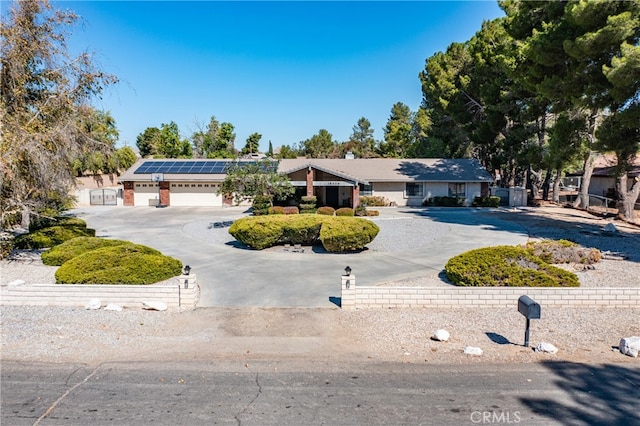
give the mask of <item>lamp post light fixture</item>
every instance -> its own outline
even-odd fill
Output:
[[[350,266],[346,266],[345,270],[345,274],[346,276],[350,276],[352,270]]]
[[[190,273],[191,267],[188,265],[186,265],[183,269],[183,274],[185,275],[189,275]]]
[[[345,271],[345,276],[348,278],[345,280],[344,281],[346,289],[349,289],[350,287],[351,280],[349,279],[352,270],[350,266],[346,266]]]

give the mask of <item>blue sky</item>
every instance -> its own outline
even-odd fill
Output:
[[[376,139],[383,139],[383,130],[395,102],[403,102],[414,111],[419,107],[422,97],[418,75],[428,57],[438,51],[444,51],[450,43],[467,41],[480,28],[482,22],[504,15],[495,1],[331,2],[205,2],[53,1],[54,7],[73,10],[83,19],[73,30],[70,49],[92,51],[100,68],[119,77],[120,83],[106,91],[96,107],[112,112],[120,132],[120,145],[135,146],[136,137],[147,128],[172,121],[178,123],[182,137],[188,137],[201,126],[205,126],[212,115],[222,122],[231,122],[236,128],[236,148],[242,148],[248,136],[254,132],[262,133],[261,150],[266,151],[269,140],[274,146],[292,145],[311,137],[324,127],[339,141],[347,140],[359,117],[370,119]]]

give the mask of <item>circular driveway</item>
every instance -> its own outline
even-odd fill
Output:
[[[155,248],[191,266],[201,286],[200,307],[228,306],[235,307],[335,307],[334,298],[340,297],[341,276],[347,264],[351,267],[359,285],[375,285],[380,282],[414,278],[427,275],[437,276],[451,257],[474,248],[498,245],[512,245],[525,243],[528,238],[527,232],[517,224],[500,219],[489,209],[455,208],[403,208],[381,209],[381,215],[372,219],[380,226],[380,233],[364,252],[349,254],[332,254],[306,247],[304,253],[287,252],[281,247],[260,251],[243,248],[230,236],[225,223],[246,215],[243,208],[215,208],[173,207],[160,209],[145,207],[85,207],[76,209],[72,212],[85,219],[98,236],[128,240]],[[215,222],[222,226],[210,226]]]

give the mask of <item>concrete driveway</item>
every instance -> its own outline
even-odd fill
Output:
[[[351,267],[359,285],[374,285],[381,282],[439,274],[450,257],[474,248],[497,245],[513,245],[527,242],[527,232],[517,224],[494,217],[489,209],[403,208],[380,209],[381,215],[375,220],[381,228],[380,237],[392,220],[405,220],[409,225],[402,231],[393,231],[398,243],[411,237],[411,243],[404,246],[400,243],[393,249],[370,250],[352,254],[334,254],[315,252],[307,247],[304,253],[286,252],[279,248],[261,251],[243,249],[234,244],[233,239],[224,228],[208,228],[208,223],[233,220],[246,215],[243,208],[213,208],[173,207],[159,209],[147,207],[84,207],[71,211],[87,221],[89,227],[96,229],[96,236],[123,239],[150,246],[191,266],[201,286],[200,307],[337,307],[331,300],[340,296],[340,278],[347,264]],[[424,235],[424,244],[414,244],[418,225],[429,225],[429,235]]]

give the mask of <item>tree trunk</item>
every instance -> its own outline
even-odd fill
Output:
[[[22,206],[21,221],[21,227],[28,230],[30,225],[31,217],[31,210],[25,205]]]
[[[557,169],[556,170],[556,175],[553,186],[553,202],[557,203],[561,202],[559,201],[560,189],[560,184],[562,173],[561,169],[559,168]]]
[[[542,185],[542,192],[543,190],[542,199],[546,201],[549,199],[550,182],[552,173],[552,169],[550,168],[549,168],[546,173],[544,181]]]
[[[626,220],[634,220],[634,207],[640,193],[640,182],[638,177],[634,178],[634,182],[631,188],[627,191],[628,179],[627,174],[625,173],[618,178],[616,184],[618,193],[621,199],[618,207],[618,211]]]
[[[527,186],[530,191],[530,204],[533,204],[538,197],[542,180],[542,171],[538,171],[534,170],[530,165],[529,167],[527,177],[528,177],[527,181]]]
[[[589,196],[588,192],[590,184],[591,177],[593,173],[594,169],[594,163],[596,152],[591,151],[585,160],[583,168],[584,172],[582,177],[578,196],[574,202],[572,206],[576,208],[581,207],[587,210],[589,207]]]

